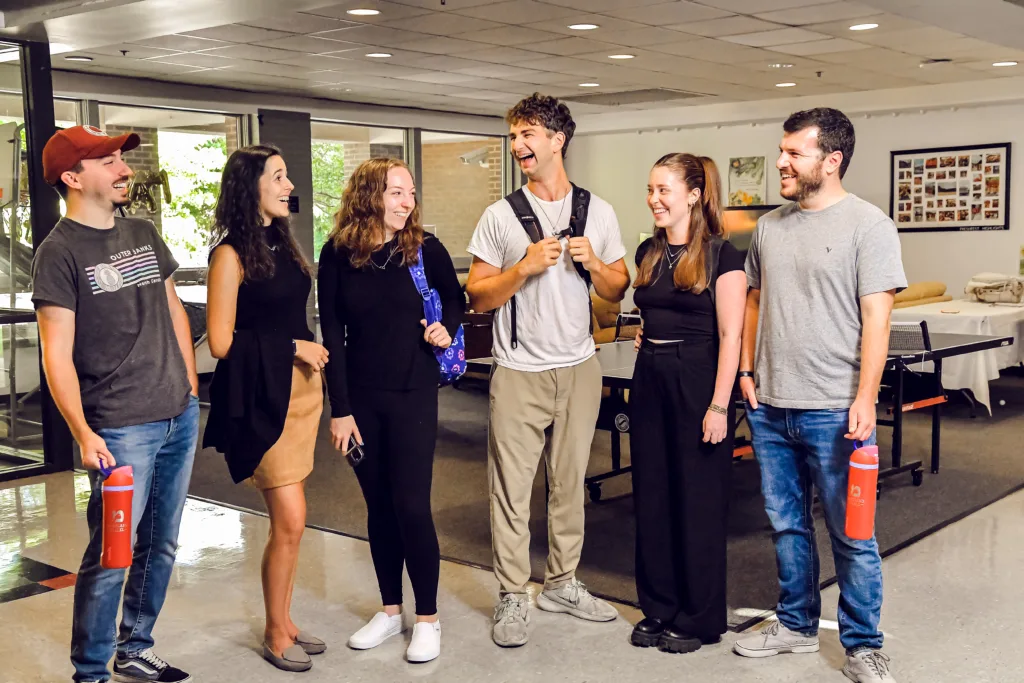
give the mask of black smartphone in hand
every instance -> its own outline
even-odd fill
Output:
[[[363,459],[365,455],[363,448],[356,440],[355,436],[353,434],[350,438],[348,448],[345,453],[345,456],[351,466],[356,467]]]

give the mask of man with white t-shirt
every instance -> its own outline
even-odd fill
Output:
[[[607,202],[569,183],[563,161],[575,128],[569,109],[555,98],[534,94],[519,103],[508,112],[511,151],[529,182],[524,188],[486,208],[467,249],[474,257],[466,288],[474,311],[495,311],[493,355],[496,363],[491,380],[488,460],[493,553],[501,600],[496,609],[492,637],[499,646],[514,647],[527,643],[527,584],[530,578],[529,529],[530,498],[538,464],[544,457],[549,481],[548,510],[549,551],[543,591],[536,601],[539,608],[592,621],[612,621],[617,615],[615,608],[592,596],[574,575],[582,550],[584,527],[584,479],[600,405],[602,380],[591,329],[590,284],[601,299],[620,302],[631,280],[623,259],[626,253],[614,210]]]

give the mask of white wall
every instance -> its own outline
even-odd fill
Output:
[[[894,150],[1010,142],[1014,144],[1010,191],[1010,231],[938,232],[900,235],[905,268],[909,281],[934,280],[943,281],[954,298],[960,296],[969,277],[982,270],[1017,274],[1024,233],[1024,173],[1020,161],[1024,152],[1024,103],[962,109],[908,113],[851,117],[858,135],[855,153],[845,180],[846,189],[879,206],[888,214],[890,153]],[[671,152],[688,152],[711,156],[721,168],[727,191],[726,171],[729,157],[765,155],[768,167],[768,203],[783,203],[778,193],[778,173],[774,169],[783,121],[779,120],[754,124],[713,126],[658,132],[636,131],[582,135],[573,139],[568,156],[568,168],[573,181],[605,198],[615,207],[629,254],[630,266],[639,231],[650,232],[651,217],[645,203],[647,178],[651,166],[661,155]]]

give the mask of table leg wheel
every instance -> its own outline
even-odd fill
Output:
[[[602,496],[602,492],[601,485],[597,483],[588,485],[589,496],[592,502],[596,502],[600,501]]]
[[[913,486],[917,487],[922,485],[923,481],[923,470],[913,470],[912,473],[912,480]]]

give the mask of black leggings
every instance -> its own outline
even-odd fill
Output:
[[[435,614],[440,562],[439,547],[430,505],[433,460],[438,421],[438,390],[434,387],[426,390],[394,391],[362,389],[353,392],[353,415],[364,441],[364,460],[354,468],[367,504],[369,543],[382,599],[384,605],[401,605],[403,564],[407,567],[416,600],[416,615],[427,616]]]
[[[727,437],[717,445],[703,442],[702,422],[713,396],[717,367],[717,347],[711,340],[662,344],[644,343],[637,357],[630,400],[630,442],[636,526],[636,583],[640,606],[645,616],[663,619],[695,637],[713,638],[727,631],[726,584],[726,521],[734,430],[734,409],[729,405]]]

